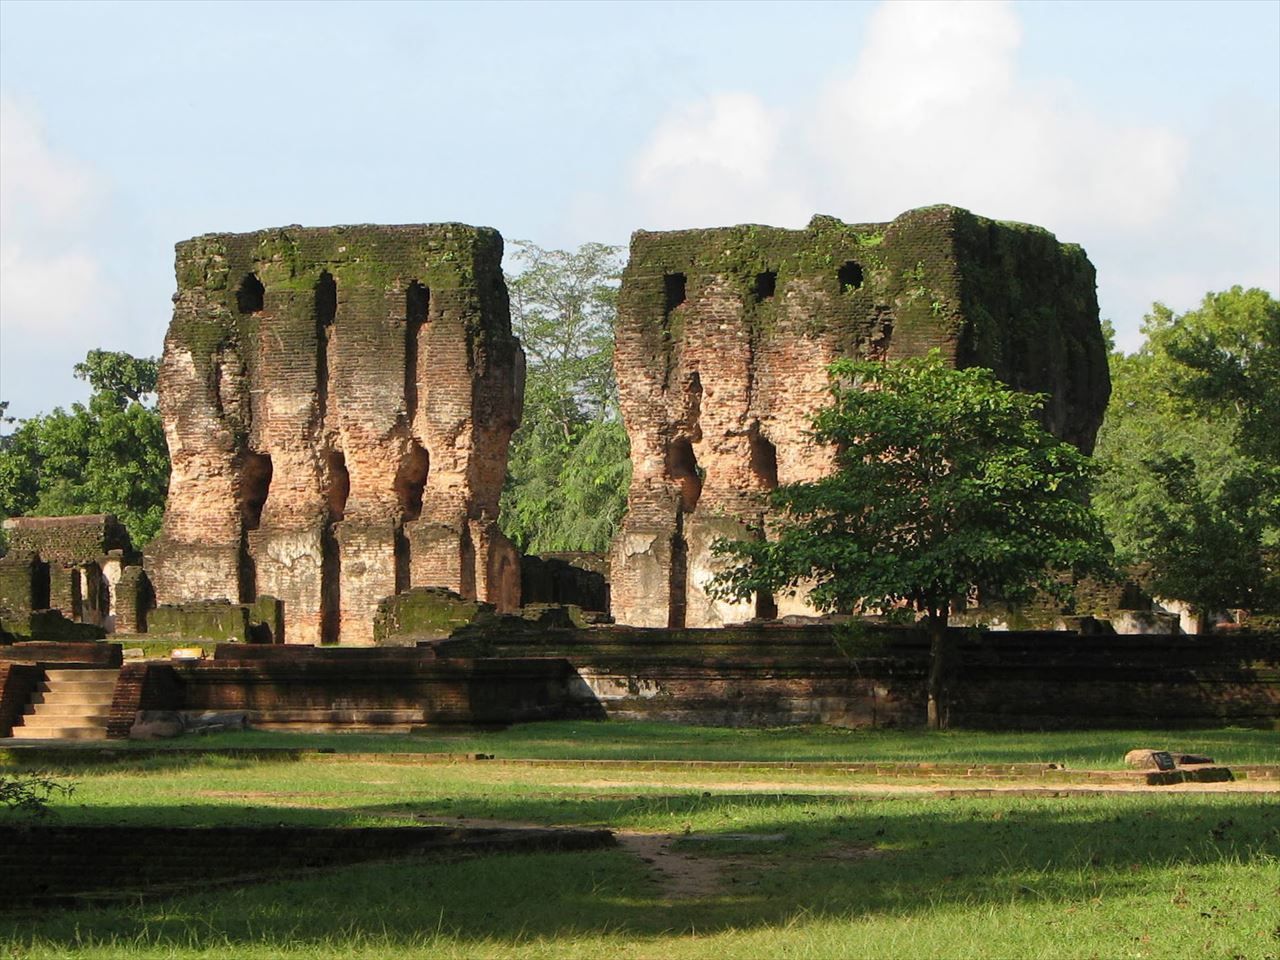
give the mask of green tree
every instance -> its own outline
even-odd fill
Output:
[[[1280,467],[1280,302],[1264,290],[1233,287],[1228,291],[1207,294],[1198,309],[1178,316],[1157,303],[1146,330],[1156,349],[1163,350],[1174,362],[1173,392],[1194,410],[1234,417],[1236,443],[1243,454],[1272,467]]]
[[[1275,442],[1280,432],[1280,304],[1265,291],[1235,289],[1205,296],[1200,307],[1179,316],[1158,302],[1143,322],[1144,345],[1132,356],[1113,350],[1110,357],[1113,394],[1094,454],[1103,468],[1095,502],[1121,561],[1138,566],[1147,587],[1159,596],[1188,603],[1201,625],[1212,611],[1236,608],[1267,609],[1280,601],[1276,557],[1280,536],[1280,459]]]
[[[521,270],[507,280],[511,293],[513,329],[521,341],[528,361],[524,416],[510,447],[508,473],[501,504],[502,529],[523,551],[604,551],[623,514],[630,470],[627,439],[618,414],[612,362],[617,283],[621,268],[618,248],[588,243],[575,252],[545,250],[530,243],[516,242],[514,259]]]
[[[1024,599],[1038,589],[1062,593],[1061,572],[1098,572],[1107,569],[1109,552],[1099,522],[1088,504],[1093,468],[1086,455],[1046,433],[1036,418],[1045,398],[1010,391],[985,369],[952,370],[935,350],[928,357],[882,364],[841,360],[830,367],[832,403],[812,417],[813,440],[837,448],[837,470],[823,479],[780,486],[770,496],[777,519],[768,539],[718,543],[717,550],[732,564],[712,582],[715,593],[739,601],[758,591],[778,592],[811,585],[810,602],[826,611],[913,609],[923,616],[932,643],[928,682],[928,719],[934,729],[946,726],[946,690],[955,657],[946,627],[953,603],[974,588],[1006,600]]]
[[[138,546],[146,543],[159,531],[168,481],[169,464],[161,419],[155,407],[156,360],[95,349],[74,369],[77,376],[88,381],[94,390],[87,405],[73,404],[69,412],[58,407],[50,413],[20,421],[13,432],[0,438],[0,515],[69,515],[102,512],[117,514]]]

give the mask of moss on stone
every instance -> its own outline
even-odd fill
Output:
[[[490,604],[475,600],[468,600],[453,591],[437,587],[415,587],[406,592],[385,598],[379,603],[373,626],[374,642],[380,645],[409,645],[420,640],[442,639],[484,615],[493,613],[494,607]]]

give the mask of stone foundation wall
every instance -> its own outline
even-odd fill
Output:
[[[919,726],[925,723],[925,679],[929,663],[927,638],[913,630],[874,627],[855,638],[833,626],[746,626],[713,630],[674,630],[604,627],[583,630],[549,629],[505,623],[472,627],[434,646],[442,656],[564,657],[578,673],[575,700],[584,705],[599,704],[610,717],[716,725],[831,724],[845,726]],[[1088,636],[1059,632],[984,633],[957,631],[960,669],[952,685],[950,722],[959,727],[998,729],[1213,727],[1231,725],[1280,728],[1280,633],[1207,638],[1182,636]]]
[[[501,272],[502,242],[496,231],[456,224],[422,226],[298,228],[202,236],[177,246],[178,291],[161,367],[158,392],[173,466],[163,532],[147,551],[147,567],[162,605],[212,599],[249,602],[266,593],[283,601],[285,642],[371,643],[373,614],[380,599],[416,585],[443,586],[510,610],[520,602],[516,551],[495,526],[509,440],[522,408],[523,356],[510,331],[508,296]]]
[[[108,735],[113,738],[126,737],[138,710],[247,711],[250,726],[271,729],[342,729],[405,730],[426,724],[503,724],[583,715],[583,709],[566,695],[573,674],[566,662],[554,659],[437,660],[431,650],[366,650],[220,645],[213,660],[190,663],[127,664],[118,683]]]
[[[710,627],[764,616],[811,613],[803,599],[758,598],[735,605],[708,597],[703,585],[720,567],[710,548],[715,539],[765,535],[765,494],[779,484],[813,479],[833,469],[832,452],[809,442],[809,415],[827,402],[826,366],[839,357],[886,359],[919,356],[936,347],[957,366],[986,365],[1012,387],[1050,394],[1043,418],[1049,430],[1089,451],[1110,393],[1105,348],[1098,319],[1093,267],[1079,247],[1062,244],[1041,228],[991,221],[949,206],[909,211],[890,223],[852,224],[817,216],[804,231],[755,226],[634,234],[619,296],[615,364],[633,464],[627,516],[611,550],[612,612],[619,622],[654,627]]]

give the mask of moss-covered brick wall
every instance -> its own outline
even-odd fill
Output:
[[[812,612],[803,601],[730,604],[707,597],[703,586],[718,567],[709,547],[717,537],[749,536],[764,525],[763,495],[778,484],[816,478],[832,469],[831,452],[810,443],[809,415],[827,402],[826,367],[843,356],[881,360],[917,356],[936,348],[957,365],[987,365],[1014,388],[1048,393],[1045,424],[1058,435],[1090,450],[1109,394],[1105,349],[1098,317],[1093,269],[1080,247],[1062,244],[1040,227],[992,221],[951,206],[910,210],[891,222],[852,224],[817,215],[803,231],[750,225],[723,228],[634,234],[619,296],[615,364],[633,463],[627,515],[611,554],[613,614],[622,622],[646,626],[714,626],[760,615]]]
[[[148,634],[194,640],[245,642],[250,637],[248,606],[224,601],[203,601],[171,605],[160,605],[150,612],[148,618]]]
[[[37,554],[30,550],[12,549],[0,559],[0,618],[26,618],[32,611],[48,604],[47,569],[43,567]],[[38,587],[42,577],[45,585],[42,598]]]
[[[411,646],[421,640],[446,638],[459,628],[470,624],[483,614],[493,613],[494,606],[473,600],[469,600],[454,592],[443,588],[417,587],[398,595],[387,597],[379,604],[373,625],[375,641],[379,644]]]
[[[372,618],[379,600],[413,585],[440,585],[511,608],[519,604],[518,555],[495,527],[509,438],[520,417],[524,358],[510,330],[508,295],[501,270],[502,238],[493,229],[456,224],[396,226],[287,227],[244,234],[210,234],[177,244],[178,291],[161,367],[159,389],[173,472],[162,535],[147,552],[147,566],[161,604],[216,599],[249,602],[262,593],[279,598],[284,626],[272,639],[298,643],[372,643]],[[439,534],[428,557],[415,557],[413,527],[426,524]]]
[[[120,550],[127,556],[133,554],[133,548],[125,528],[114,515],[107,514],[46,517],[14,517],[3,521],[10,551],[16,553],[33,552],[46,562],[54,561],[69,566],[99,563],[111,550]]]

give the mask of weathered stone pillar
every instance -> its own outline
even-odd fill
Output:
[[[149,581],[143,567],[134,565],[123,568],[115,585],[114,608],[114,631],[123,634],[132,634],[145,633],[147,628],[147,615],[153,603]]]

